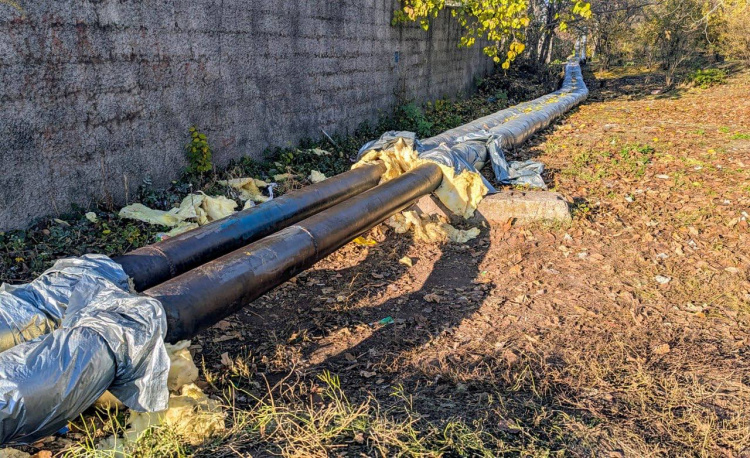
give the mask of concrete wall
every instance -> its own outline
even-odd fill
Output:
[[[20,227],[38,217],[66,211],[72,202],[85,206],[105,198],[123,204],[127,191],[131,197],[144,176],[150,175],[156,185],[166,185],[185,165],[183,150],[189,126],[194,124],[208,134],[218,165],[244,155],[259,156],[266,147],[293,145],[302,137],[321,137],[320,130],[344,133],[394,107],[398,95],[420,101],[471,91],[474,77],[486,73],[491,65],[478,46],[469,50],[456,48],[461,30],[446,14],[427,33],[416,27],[392,27],[390,23],[397,0],[98,0],[19,0],[23,13],[0,0],[0,217],[0,229]]]

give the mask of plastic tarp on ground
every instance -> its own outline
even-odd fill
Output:
[[[362,147],[359,153],[360,158],[369,151],[388,148],[400,137],[407,138],[409,142],[413,142],[420,158],[431,160],[440,164],[452,166],[458,175],[463,169],[476,172],[486,163],[489,156],[497,182],[504,184],[523,184],[542,188],[546,187],[542,179],[543,165],[535,161],[513,162],[509,164],[505,157],[504,151],[521,144],[537,131],[547,126],[555,119],[586,99],[588,91],[584,83],[579,63],[571,61],[566,66],[564,79],[561,89],[531,101],[508,108],[447,131],[437,136],[419,141],[411,132],[387,132],[379,139],[368,143]],[[491,185],[485,182],[490,192],[494,191]]]
[[[81,258],[61,260],[36,280],[28,284],[16,287],[4,285],[0,288],[0,330],[5,351],[0,354],[0,444],[19,442],[28,443],[58,431],[92,404],[108,389],[127,406],[140,411],[165,410],[168,400],[167,379],[170,363],[163,341],[167,326],[163,309],[157,300],[131,293],[128,287],[128,279],[121,267],[104,256],[88,255]]]

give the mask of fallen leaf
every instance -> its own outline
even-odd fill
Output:
[[[215,343],[219,343],[232,340],[239,339],[242,337],[242,334],[238,332],[233,333],[221,336],[215,339],[214,340]]]
[[[353,241],[354,243],[363,246],[373,246],[378,245],[376,241],[371,239],[367,239],[361,236],[356,238]]]
[[[227,330],[231,328],[232,327],[232,323],[226,320],[222,320],[215,324],[214,327],[220,330]]]
[[[666,344],[662,344],[654,346],[651,350],[653,354],[658,355],[663,355],[668,354],[671,350],[671,346],[670,348],[669,344],[664,343]]]
[[[442,297],[434,293],[429,293],[423,297],[424,300],[428,302],[436,303],[440,303]]]

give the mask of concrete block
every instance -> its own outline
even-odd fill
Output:
[[[468,222],[477,223],[484,221],[491,224],[503,224],[510,218],[514,218],[516,223],[526,223],[540,221],[550,221],[569,222],[571,218],[568,202],[559,193],[544,191],[523,191],[510,190],[501,191],[496,194],[486,196],[480,203],[474,217]],[[454,222],[460,221],[461,217],[454,216],[435,196],[429,195],[421,198],[409,209],[421,214],[436,214]]]
[[[513,218],[519,223],[539,221],[550,221],[569,222],[571,218],[568,202],[558,193],[546,191],[525,191],[509,190],[500,192],[485,197],[480,203],[475,214],[474,219],[486,221],[490,223],[505,223],[509,218]]]

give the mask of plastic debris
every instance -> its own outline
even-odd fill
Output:
[[[85,214],[85,218],[91,222],[94,223],[98,222],[98,218],[95,212],[88,212]]]
[[[413,266],[413,262],[411,258],[407,256],[403,256],[399,261],[399,263],[403,264],[409,267],[411,267]]]
[[[267,190],[269,194],[268,200],[272,200],[274,197],[274,189],[278,186],[277,183],[269,183],[267,186]]]
[[[373,327],[378,328],[386,326],[394,323],[394,319],[390,316],[388,316],[378,321],[370,323],[370,326]]]

